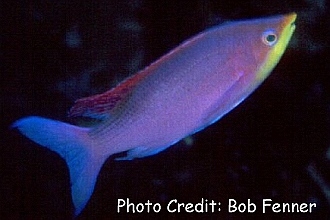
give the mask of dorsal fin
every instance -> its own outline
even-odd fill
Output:
[[[104,93],[76,100],[75,104],[73,106],[70,110],[68,114],[69,117],[78,117],[80,116],[93,118],[103,120],[109,117],[112,113],[116,106],[120,105],[139,82],[144,79],[147,75],[152,74],[158,65],[173,57],[173,54],[178,53],[186,47],[195,42],[203,36],[205,35],[202,33],[193,38],[184,42],[179,46],[163,56],[159,59],[152,63],[143,70],[132,76],[128,78],[122,82],[114,88]]]
[[[75,103],[68,113],[68,117],[78,117],[80,116],[94,118],[103,120],[109,117],[116,106],[120,105],[123,101],[139,82],[147,75],[149,71],[142,71],[128,78],[119,84],[114,88],[104,93],[95,95],[88,97],[82,98],[75,101]]]

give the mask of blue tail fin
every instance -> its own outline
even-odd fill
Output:
[[[88,134],[89,129],[76,126],[57,121],[39,117],[31,116],[16,121],[12,126],[13,128],[17,128],[20,132],[35,142],[49,149],[58,153],[63,158],[64,158],[69,168],[71,184],[72,198],[75,208],[75,214],[78,215],[86,205],[93,192],[97,177],[102,165],[106,159],[102,155],[98,155],[97,152],[93,152],[93,143]]]

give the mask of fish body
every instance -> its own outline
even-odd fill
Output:
[[[215,122],[241,102],[258,87],[276,65],[284,52],[295,28],[293,23],[296,18],[296,13],[291,14],[244,21],[239,21],[217,26],[205,31],[186,41],[152,64],[123,82],[113,89],[104,93],[77,100],[69,113],[69,117],[89,117],[99,119],[99,123],[94,126],[86,128],[35,116],[26,117],[15,122],[13,126],[33,141],[56,152],[65,159],[69,167],[73,202],[76,209],[75,214],[79,214],[88,201],[94,189],[97,176],[105,160],[111,155],[121,152],[127,151],[127,156],[117,159],[128,160],[153,155],[167,148],[183,138],[196,132]]]

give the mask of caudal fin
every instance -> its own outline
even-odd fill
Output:
[[[97,177],[102,165],[106,158],[93,152],[93,143],[88,134],[89,129],[75,126],[66,123],[34,116],[30,116],[16,121],[12,126],[13,128],[17,128],[20,132],[35,142],[49,149],[58,153],[63,158],[64,158],[69,168],[71,184],[72,198],[75,208],[75,214],[78,215],[86,205],[93,192]]]

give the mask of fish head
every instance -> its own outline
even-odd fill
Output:
[[[235,68],[234,73],[242,75],[241,80],[244,81],[245,86],[256,88],[260,83],[266,79],[272,70],[277,64],[282,56],[290,40],[295,28],[296,13],[289,13],[291,14],[273,16],[264,18],[249,20],[238,22],[229,22],[224,29],[215,30],[215,34],[218,34],[218,39],[226,38],[226,41],[220,40],[227,45],[219,44],[219,47],[226,53],[228,57],[227,59],[231,66]]]
[[[259,32],[257,32],[259,35],[259,41],[254,43],[252,47],[253,53],[255,58],[258,62],[258,69],[255,75],[255,79],[257,83],[261,83],[268,76],[272,70],[277,64],[282,56],[288,44],[295,29],[295,25],[294,23],[297,17],[296,13],[292,13],[287,15],[270,18],[263,21],[260,26],[261,27]]]

